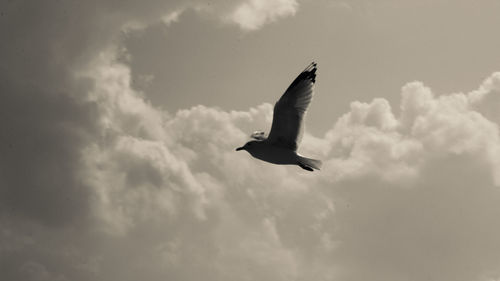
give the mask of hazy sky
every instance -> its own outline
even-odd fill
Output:
[[[133,281],[137,280],[222,281],[272,280],[373,281],[500,281],[500,71],[499,1],[398,1],[272,0],[156,1],[59,1],[41,1],[3,1],[0,10],[0,128],[0,273],[5,280]],[[273,105],[296,75],[313,60],[319,62],[315,95],[306,119],[306,134],[299,152],[325,162],[322,171],[310,173],[299,168],[270,165],[234,151],[255,130],[269,130]]]

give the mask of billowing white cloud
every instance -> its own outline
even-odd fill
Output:
[[[179,19],[181,14],[183,13],[184,9],[179,9],[167,13],[167,14],[162,17],[162,22],[163,20],[164,24],[168,26],[172,24],[173,23],[178,22]]]
[[[299,6],[297,0],[245,0],[235,1],[219,0],[210,2],[198,1],[194,1],[184,5],[176,10],[169,12],[162,17],[162,20],[167,26],[179,20],[181,14],[188,10],[192,9],[201,14],[212,16],[224,23],[235,25],[239,26],[243,31],[254,31],[260,29],[265,25],[286,17],[293,16],[297,13]]]
[[[321,228],[320,224],[333,210],[333,202],[321,194],[306,198],[305,204],[301,203],[309,189],[304,178],[291,174],[283,167],[261,170],[265,164],[257,163],[233,150],[247,139],[248,132],[255,126],[267,127],[271,120],[272,106],[265,104],[245,112],[227,112],[202,106],[197,106],[171,115],[145,102],[140,93],[130,88],[130,70],[116,59],[116,49],[111,49],[97,57],[80,75],[95,82],[86,99],[98,105],[99,136],[83,150],[82,178],[93,191],[91,206],[95,229],[102,235],[134,244],[138,242],[130,236],[140,229],[155,230],[155,238],[146,246],[154,255],[154,270],[161,270],[160,276],[183,280],[192,280],[202,275],[209,280],[245,280],[257,278],[263,280],[283,280],[296,279],[301,274],[298,253],[285,244],[295,242],[296,237],[283,237],[277,233],[290,225],[278,225],[276,217],[294,221],[292,214],[302,209],[301,219],[306,225],[304,231],[317,237],[316,249],[328,238],[316,230]],[[142,262],[149,257],[137,256]],[[101,263],[105,264],[109,261],[105,258]],[[254,181],[260,177],[262,181]]]
[[[96,83],[88,97],[99,105],[98,114],[100,137],[83,151],[86,184],[92,187],[95,226],[103,236],[144,247],[134,259],[141,267],[134,276],[142,275],[193,281],[200,275],[209,280],[301,280],[320,279],[420,280],[426,276],[441,279],[474,280],[486,272],[495,272],[500,231],[494,222],[500,210],[495,202],[500,198],[498,177],[499,141],[498,124],[486,116],[481,107],[482,102],[497,94],[491,85],[498,75],[493,73],[474,93],[436,96],[420,82],[412,82],[402,88],[401,112],[396,117],[386,99],[376,99],[369,103],[353,102],[349,111],[321,138],[306,135],[303,148],[325,160],[324,169],[318,173],[307,173],[295,167],[272,166],[233,151],[256,128],[267,128],[271,120],[272,105],[265,104],[244,112],[228,112],[203,106],[182,110],[172,115],[149,104],[130,85],[130,71],[124,63],[118,63],[112,49],[96,59],[85,74]],[[116,249],[110,247],[100,253],[104,266]],[[153,237],[146,243],[138,242],[137,233]],[[105,267],[98,274],[116,274]],[[137,251],[134,246],[125,251]]]
[[[350,111],[341,117],[323,137],[305,135],[303,151],[325,160],[324,170],[317,173],[306,172],[296,167],[272,166],[234,151],[255,128],[268,128],[272,117],[272,105],[266,104],[244,111],[225,111],[200,105],[171,114],[145,101],[142,94],[131,88],[131,71],[119,58],[123,56],[120,49],[112,47],[102,52],[77,73],[78,79],[92,82],[85,95],[78,97],[79,102],[94,104],[94,135],[83,144],[77,168],[78,181],[88,188],[86,201],[90,208],[84,225],[74,222],[63,228],[53,228],[7,216],[2,221],[2,248],[4,253],[18,257],[9,261],[7,273],[13,280],[30,277],[81,280],[104,278],[109,280],[164,279],[195,280],[202,276],[207,280],[360,280],[420,280],[425,277],[449,280],[470,280],[496,274],[500,229],[495,222],[500,212],[497,202],[500,198],[498,177],[499,149],[500,142],[495,112],[489,111],[482,103],[495,101],[497,73],[490,76],[477,90],[467,94],[436,95],[421,83],[413,82],[403,87],[400,113],[396,117],[386,99],[376,99],[369,103],[353,102]]]
[[[258,29],[267,23],[276,21],[281,18],[294,15],[298,9],[298,2],[295,0],[273,0],[269,1],[263,0],[248,0],[238,5],[230,14],[226,19],[237,24],[244,30],[254,30]]]

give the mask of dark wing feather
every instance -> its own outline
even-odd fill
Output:
[[[275,105],[271,130],[269,134],[268,140],[276,145],[286,147],[295,151],[300,143],[304,127],[303,122],[305,113],[312,99],[317,67],[316,63],[313,62],[295,79]]]

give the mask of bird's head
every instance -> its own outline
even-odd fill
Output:
[[[259,141],[252,140],[252,141],[247,142],[244,146],[236,148],[236,151],[245,150],[249,152],[253,150],[254,148],[258,146]]]

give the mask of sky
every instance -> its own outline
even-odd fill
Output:
[[[31,1],[11,0],[0,4],[0,127],[0,271],[6,280],[25,281],[229,280],[410,281],[500,281],[500,70],[499,1],[490,0],[379,1],[356,0],[313,0],[115,1]],[[323,160],[323,170],[311,173],[294,166],[276,166],[251,158],[246,152],[235,152],[255,130],[270,130],[273,105],[290,83],[312,61],[319,63],[315,93],[306,118],[306,131],[299,153]]]

